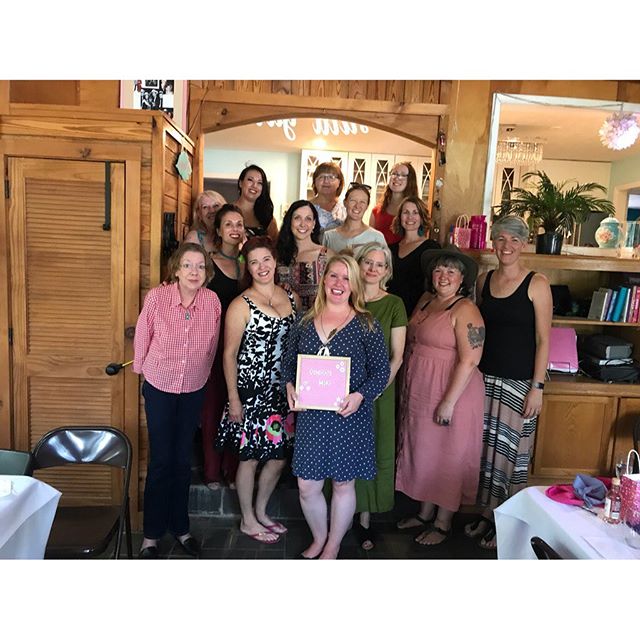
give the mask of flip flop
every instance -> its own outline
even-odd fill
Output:
[[[434,524],[430,527],[425,529],[424,531],[414,538],[414,542],[421,546],[425,546],[429,547],[433,546],[437,546],[444,543],[451,537],[452,531],[452,526],[448,530],[444,530]],[[417,539],[423,533],[434,531],[444,537],[440,542],[428,544],[428,543],[419,542]]]
[[[471,528],[475,531],[472,533],[468,533],[467,530],[468,524],[464,528],[464,532],[466,537],[473,539],[484,536],[490,529],[495,524],[491,520],[482,515],[475,519],[471,524],[470,522]],[[488,524],[488,528],[481,531],[477,531],[478,527],[484,523]]]
[[[267,529],[271,532],[279,535],[287,533],[288,529],[281,523],[277,521],[274,521],[273,524],[266,524],[259,521],[261,525]]]
[[[493,523],[486,532],[480,538],[477,543],[478,547],[484,550],[491,551],[496,551],[497,547],[497,544],[490,546],[495,540],[496,536],[496,529]]]
[[[266,544],[274,544],[278,542],[281,537],[277,534],[273,534],[275,533],[270,531],[268,532],[261,532],[253,534],[241,532],[245,535],[261,543]],[[269,540],[263,538],[268,535],[274,535],[278,536],[273,540]]]

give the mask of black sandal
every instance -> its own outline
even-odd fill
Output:
[[[489,528],[480,538],[477,543],[478,547],[486,551],[490,551],[495,552],[498,546],[487,546],[495,540],[496,535],[496,531],[495,524],[492,523]]]
[[[444,543],[451,537],[452,533],[452,525],[448,530],[444,530],[434,524],[433,525],[424,529],[413,541],[421,546],[425,546],[429,547],[433,546],[437,546]],[[443,539],[439,542],[431,544],[422,543],[417,540],[423,533],[427,533],[429,532],[435,532],[443,536]]]
[[[369,528],[363,527],[358,518],[354,521],[353,530],[358,541],[359,546],[365,551],[369,551],[375,548],[375,533],[370,522]],[[363,545],[368,541],[371,545],[370,549],[365,549]]]
[[[468,524],[464,528],[464,532],[467,537],[473,539],[477,538],[482,537],[494,526],[494,522],[484,516],[480,515],[479,517],[470,524],[474,532],[469,534],[467,531]],[[487,523],[488,528],[481,531],[476,531],[483,523]]]

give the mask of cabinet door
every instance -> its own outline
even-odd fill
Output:
[[[609,444],[616,412],[617,398],[602,396],[550,395],[545,397],[542,412],[539,419],[536,440],[533,474],[537,476],[564,477],[571,481],[578,473],[593,475],[605,475],[609,473]]]

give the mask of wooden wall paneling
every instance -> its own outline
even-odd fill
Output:
[[[423,81],[417,80],[406,80],[404,83],[404,102],[414,102],[418,103],[423,101],[422,97],[423,89]]]
[[[324,97],[327,95],[325,91],[325,81],[321,80],[311,80],[309,88],[309,95],[315,97]]]
[[[164,157],[166,142],[166,131],[161,122],[156,122],[151,149],[151,174],[150,197],[150,274],[151,278],[150,287],[158,286],[163,276],[161,272],[161,244],[163,213],[161,208],[163,195],[166,188],[172,186],[166,184],[164,167],[165,163]],[[177,190],[172,194],[177,200]]]
[[[377,96],[377,81],[373,80],[366,80],[366,99],[371,100],[375,100]]]
[[[75,80],[12,80],[10,83],[10,101],[16,103],[47,104],[70,105],[76,105],[80,104],[79,81]]]
[[[11,300],[9,288],[9,278],[8,223],[10,207],[10,200],[5,198],[5,180],[8,180],[8,171],[7,160],[1,140],[0,142],[0,169],[3,183],[0,195],[0,309],[4,310],[0,314],[0,363],[4,363],[0,368],[0,448],[11,448],[15,446],[12,436],[11,427],[12,405],[10,364],[11,349],[9,343],[9,336],[11,305]]]
[[[390,81],[386,81],[386,89],[384,97],[382,99],[392,102],[402,102],[404,97],[404,81],[394,80],[393,81],[389,80]]]
[[[138,148],[138,159],[127,161],[125,170],[126,190],[126,212],[124,237],[126,256],[124,274],[124,321],[125,333],[123,361],[130,361],[134,358],[133,336],[140,309],[141,269],[140,259],[141,253],[140,224],[141,214],[141,164],[140,151]],[[145,462],[147,457],[141,458],[140,443],[140,378],[129,366],[120,372],[124,379],[124,430],[132,443],[134,451],[132,462],[130,489],[130,500],[133,528],[139,528],[140,521],[137,515],[139,511],[139,488],[138,483],[140,464]]]
[[[123,121],[115,121],[103,122],[79,117],[61,119],[53,117],[49,118],[44,118],[37,116],[18,116],[11,114],[3,117],[0,123],[0,135],[4,136],[15,135],[22,135],[64,137],[75,140],[79,139],[110,141],[119,140],[135,142],[144,142],[149,140],[151,134],[139,126],[137,122]]]
[[[85,107],[92,108],[101,111],[113,109],[119,109],[120,103],[120,80],[79,80],[79,105]]]
[[[621,459],[626,459],[629,450],[633,448],[633,428],[640,420],[640,399],[622,397],[619,402],[618,412],[612,449],[612,454],[610,460],[612,474],[613,476],[614,466],[617,461]]]
[[[620,81],[618,84],[617,100],[636,103],[640,103],[640,81]]]
[[[5,114],[9,112],[10,98],[10,81],[6,80],[0,80],[0,115]]]
[[[292,85],[294,81],[290,80],[273,80],[271,84],[271,92],[278,94],[291,95],[292,91]]]
[[[367,91],[367,81],[363,80],[353,80],[348,82],[348,89],[346,97],[352,99],[363,100],[368,98]]]
[[[298,96],[309,95],[310,91],[310,80],[292,80],[292,86],[291,95]]]

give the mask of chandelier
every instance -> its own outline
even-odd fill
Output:
[[[500,164],[533,165],[538,163],[542,160],[543,154],[543,146],[541,143],[518,141],[520,140],[499,140],[497,144],[497,149],[496,162]]]
[[[640,133],[640,128],[638,122],[637,115],[633,113],[625,113],[621,111],[620,113],[614,113],[605,120],[599,131],[600,140],[604,147],[614,150],[620,150],[625,149],[634,144]]]

